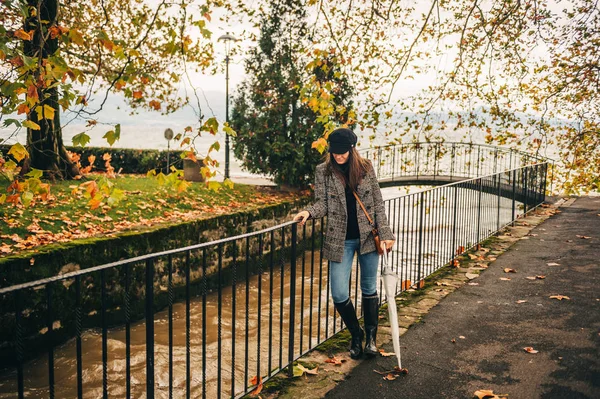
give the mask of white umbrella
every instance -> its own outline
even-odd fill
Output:
[[[383,260],[383,264],[382,279],[388,305],[388,312],[394,349],[398,362],[398,366],[399,370],[402,370],[401,361],[401,357],[399,325],[396,305],[395,296],[398,279],[397,274],[392,271],[388,264],[388,252],[385,248],[385,244],[382,244],[384,251],[382,256]]]

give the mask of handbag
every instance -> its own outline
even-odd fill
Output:
[[[384,252],[381,246],[381,238],[380,238],[378,230],[375,224],[371,218],[364,205],[358,196],[358,195],[354,189],[353,193],[355,197],[358,204],[359,204],[368,220],[372,228],[372,232],[378,254],[383,254]]]

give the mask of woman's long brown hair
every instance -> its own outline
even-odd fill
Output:
[[[352,190],[356,190],[363,178],[368,172],[370,165],[368,160],[360,156],[357,150],[354,147],[349,150],[349,157],[347,161],[349,165],[349,181],[346,181],[346,177],[339,167],[332,154],[328,153],[325,160],[329,170],[333,172],[345,185],[349,185]]]

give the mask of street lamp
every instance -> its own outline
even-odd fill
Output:
[[[169,173],[170,165],[170,140],[172,140],[174,136],[174,133],[172,129],[168,128],[164,131],[164,136],[167,141],[168,141],[167,158],[167,169],[166,173],[168,174]]]
[[[226,55],[225,59],[226,65],[226,122],[229,123],[229,62],[230,58],[229,58],[231,47],[231,42],[238,41],[235,37],[228,32],[218,38],[218,42],[223,41],[225,45],[225,49]],[[229,135],[226,134],[225,139],[225,177],[226,179],[230,177],[229,144]]]

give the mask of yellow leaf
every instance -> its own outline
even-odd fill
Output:
[[[19,162],[26,157],[30,156],[29,155],[27,151],[23,145],[19,143],[15,143],[10,149],[8,153],[10,155],[11,155]]]
[[[55,113],[55,109],[50,106],[45,104],[46,105],[36,107],[36,112],[38,116],[38,121],[45,119],[53,120],[54,118]]]
[[[22,125],[23,126],[32,130],[39,130],[41,129],[39,125],[34,122],[30,120],[27,120],[23,122]]]
[[[223,185],[228,188],[231,189],[235,188],[234,187],[234,183],[229,179],[225,179],[223,182]]]

